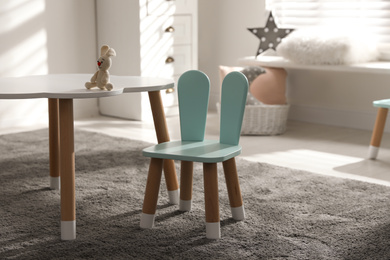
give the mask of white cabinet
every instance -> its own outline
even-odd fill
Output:
[[[97,10],[97,27],[98,47],[106,43],[116,50],[117,56],[113,58],[113,64],[110,70],[111,75],[135,75],[155,77],[173,78],[176,80],[184,72],[191,69],[197,69],[198,61],[197,0],[131,0],[117,0],[113,1],[103,0],[96,0]],[[151,118],[150,106],[147,93],[131,93],[119,96],[99,99],[99,109],[101,114],[135,120],[145,120]],[[167,116],[178,114],[177,101],[177,91],[174,89],[161,92],[165,111]]]

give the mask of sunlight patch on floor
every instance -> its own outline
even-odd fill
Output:
[[[375,160],[370,160],[365,158],[355,157],[331,153],[321,152],[313,150],[298,149],[296,150],[290,150],[246,156],[241,156],[244,158],[251,161],[262,162],[295,169],[302,170],[325,175],[343,178],[365,181],[367,182],[390,186],[390,182],[377,177],[384,173],[377,172],[378,163],[384,164]],[[365,175],[356,175],[356,168],[365,169]]]

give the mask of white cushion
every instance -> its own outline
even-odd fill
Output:
[[[322,64],[335,65],[359,63],[377,60],[378,56],[378,51],[374,40],[367,35],[366,35],[362,29],[359,33],[344,29],[339,29],[328,27],[311,27],[313,28],[297,29],[284,38],[277,48],[277,53],[284,58],[296,63],[303,64],[309,64],[318,65]]]

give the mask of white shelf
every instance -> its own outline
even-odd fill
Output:
[[[282,57],[278,56],[258,56],[256,59],[254,56],[250,56],[239,59],[239,64],[246,66],[258,66],[276,68],[292,69],[315,70],[331,71],[348,72],[368,73],[385,74],[390,74],[390,61],[381,61],[355,64],[351,65],[305,65],[297,64],[287,60]]]

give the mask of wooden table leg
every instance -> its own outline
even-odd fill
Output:
[[[60,164],[59,166],[60,158],[59,160],[60,153],[59,130],[59,99],[48,99],[48,104],[49,126],[49,145],[50,167],[50,188],[56,190],[60,189]]]
[[[378,154],[380,145],[384,130],[387,116],[388,112],[388,108],[384,108],[380,107],[379,106],[376,119],[373,131],[369,148],[369,158],[372,159],[376,159],[376,158]]]
[[[160,91],[152,91],[148,93],[155,127],[158,143],[166,142],[170,140],[167,128],[166,119],[161,97]],[[175,167],[173,160],[164,160],[164,175],[166,182],[167,188],[168,190],[169,200],[171,204],[179,204],[179,187]]]
[[[59,102],[60,142],[61,146],[60,153],[60,162],[61,184],[61,240],[71,240],[76,238],[75,191],[75,165],[74,142],[74,131],[73,108],[73,99],[60,99]]]

